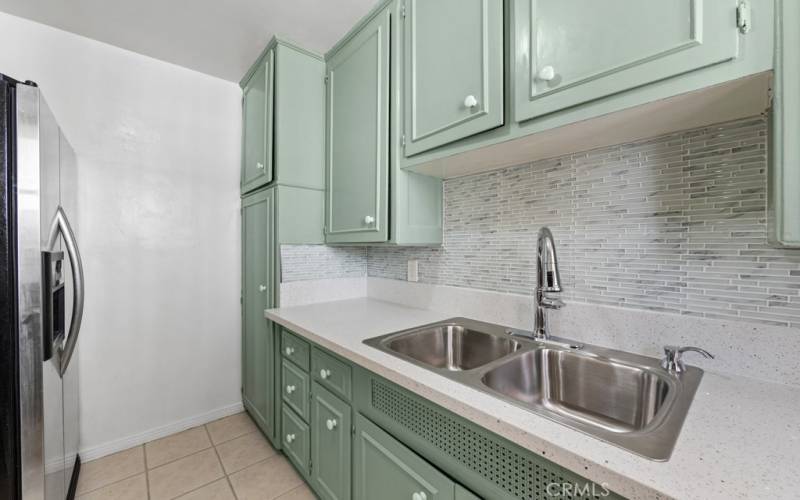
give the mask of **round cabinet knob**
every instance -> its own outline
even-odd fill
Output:
[[[266,291],[268,287],[262,284],[260,285],[259,286],[259,291],[262,292]]]
[[[286,437],[286,442],[290,444],[294,441],[296,437],[295,434],[287,434]]]
[[[331,371],[326,369],[321,369],[319,373],[321,378],[324,380],[331,376]]]
[[[326,426],[328,430],[332,431],[336,427],[338,423],[336,419],[328,419],[326,422]]]
[[[294,348],[290,347],[286,347],[285,349],[285,353],[287,356],[291,356],[295,352]]]
[[[478,102],[477,98],[473,95],[468,95],[464,100],[464,106],[467,108],[473,108],[477,106]]]
[[[364,223],[368,225],[370,225],[374,223],[375,222],[375,218],[372,216],[365,216],[364,219]]]
[[[288,385],[287,384],[286,389],[287,394],[292,394],[294,391],[295,393],[296,388],[294,385]]]
[[[425,492],[416,492],[412,494],[412,500],[427,500],[427,496]]]
[[[257,169],[262,170],[265,168],[264,164],[260,162],[257,162]]]
[[[555,75],[555,70],[553,66],[545,66],[541,68],[537,74],[537,79],[544,81],[550,81],[554,79],[556,74]]]

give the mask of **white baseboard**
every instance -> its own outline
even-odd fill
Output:
[[[235,404],[213,410],[209,412],[195,416],[133,435],[114,440],[103,444],[80,450],[81,462],[87,462],[149,442],[194,427],[200,426],[215,420],[244,411],[243,404],[240,402]]]

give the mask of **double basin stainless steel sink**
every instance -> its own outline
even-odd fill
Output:
[[[457,318],[366,340],[366,344],[540,415],[650,459],[661,461],[669,459],[703,372],[693,366],[680,373],[669,372],[662,367],[657,359],[591,345],[577,344],[561,339],[541,341],[516,335],[516,331],[500,326],[462,318]]]

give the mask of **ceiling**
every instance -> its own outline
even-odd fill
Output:
[[[278,33],[305,48],[324,53],[376,4],[377,0],[65,0],[0,0],[0,11],[22,17],[228,80],[238,82],[272,36]]]

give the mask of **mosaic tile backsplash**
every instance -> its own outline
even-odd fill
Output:
[[[563,296],[569,300],[724,319],[735,319],[800,328],[800,250],[771,248],[767,242],[766,199],[766,157],[767,125],[762,116],[561,157],[445,181],[444,245],[440,248],[368,248],[368,276],[405,279],[408,259],[418,259],[421,282],[531,295],[535,277],[536,234],[540,226],[549,226],[554,233],[565,289]]]
[[[348,278],[363,277],[367,275],[367,249],[363,247],[336,247],[320,245],[281,245],[281,282],[289,282],[307,280],[333,278]]]

